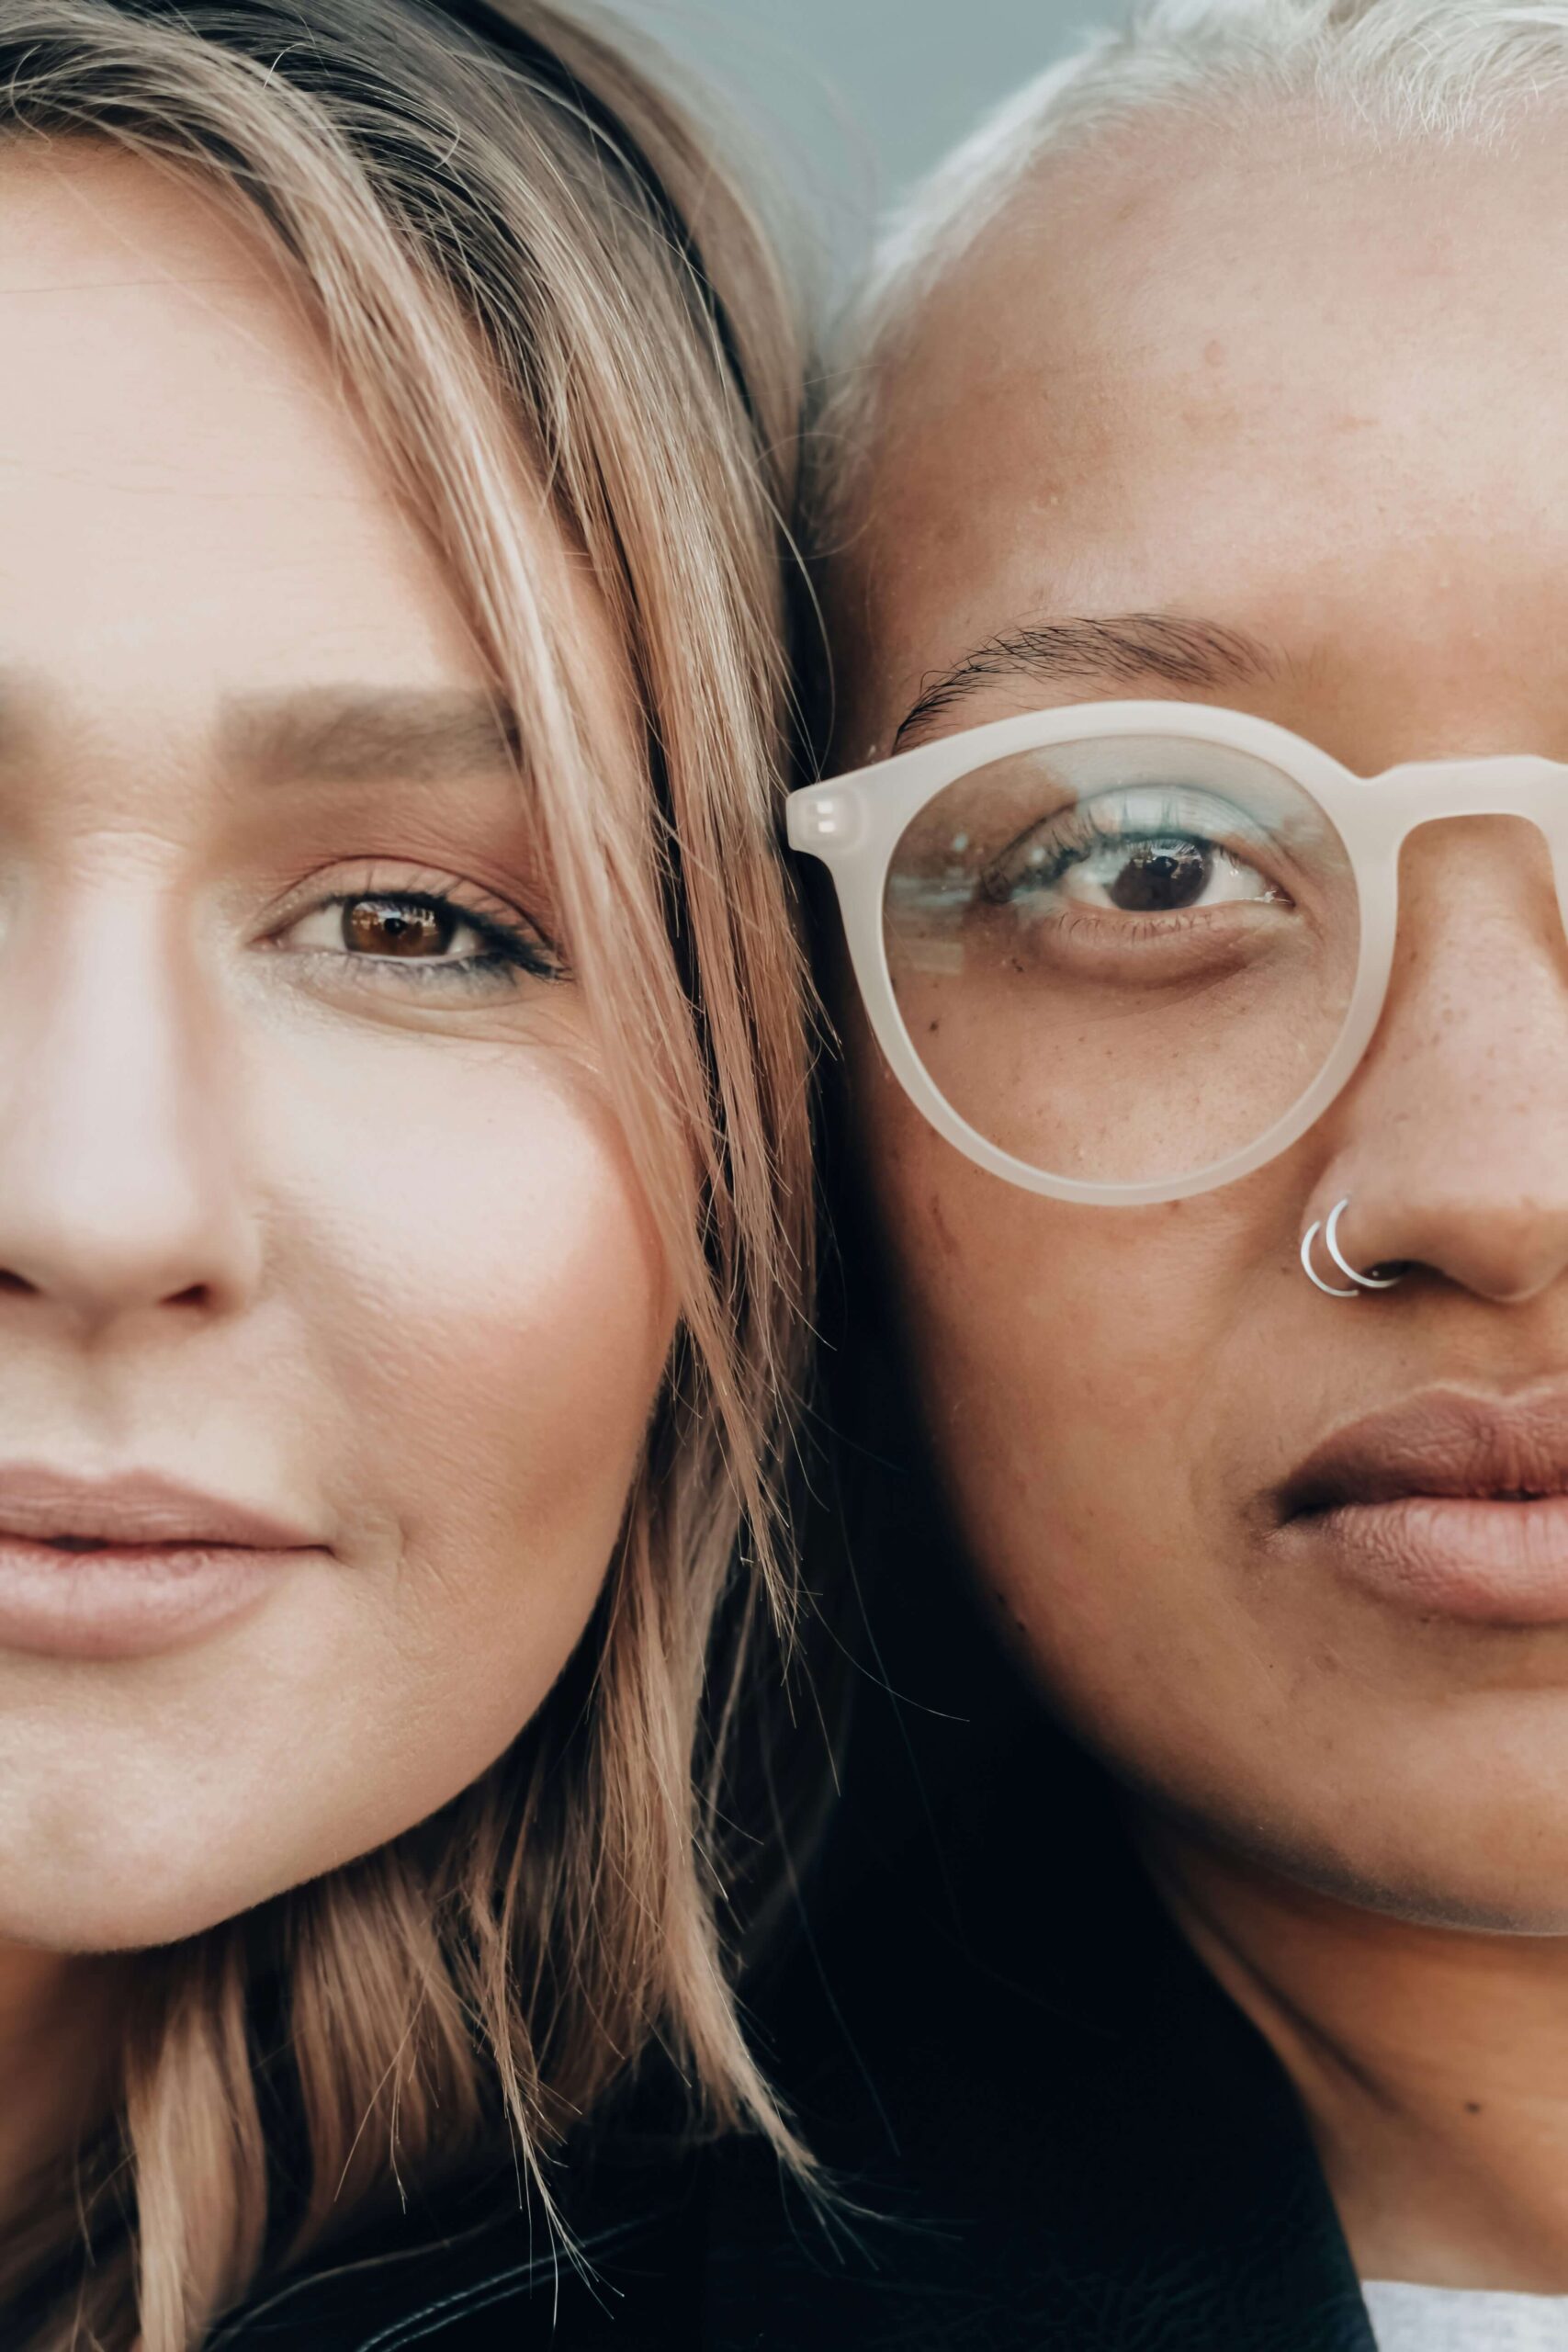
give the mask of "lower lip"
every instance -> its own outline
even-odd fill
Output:
[[[1337,1572],[1374,1598],[1413,1613],[1473,1623],[1522,1627],[1568,1623],[1568,1494],[1519,1501],[1416,1495],[1381,1504],[1349,1505],[1295,1520],[1287,1532],[1329,1551]]]
[[[118,1544],[85,1552],[71,1552],[17,1535],[0,1533],[0,1648],[93,1660],[141,1657],[182,1647],[220,1628],[256,1606],[288,1566],[304,1556],[300,1550],[269,1550],[233,1544]]]

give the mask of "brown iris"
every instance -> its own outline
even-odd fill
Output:
[[[1174,911],[1190,906],[1201,897],[1213,871],[1213,854],[1209,844],[1180,838],[1141,842],[1135,846],[1107,892],[1113,905],[1123,910]]]
[[[451,910],[404,899],[364,897],[346,903],[342,911],[344,945],[376,956],[412,957],[441,955],[450,944],[457,922]]]

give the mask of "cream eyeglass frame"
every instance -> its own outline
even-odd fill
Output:
[[[1562,920],[1568,930],[1568,763],[1526,754],[1405,763],[1370,777],[1359,775],[1292,731],[1260,718],[1212,706],[1156,700],[1128,700],[1059,707],[970,729],[790,793],[785,803],[788,843],[825,864],[832,876],[855,978],[878,1046],[911,1100],[935,1128],[979,1166],[1029,1191],[1057,1199],[1114,1208],[1193,1196],[1236,1180],[1265,1164],[1304,1134],[1347,1084],[1375,1033],[1384,1002],[1397,933],[1399,853],[1409,835],[1426,823],[1478,816],[1515,816],[1535,824],[1550,852]],[[1316,1080],[1248,1148],[1178,1179],[1111,1184],[1047,1174],[992,1144],[949,1104],[919,1060],[897,1007],[883,933],[883,904],[892,855],[906,828],[928,803],[961,777],[1010,755],[1120,734],[1202,742],[1251,754],[1268,763],[1314,799],[1340,837],[1355,876],[1360,929],[1356,977],[1340,1033]]]

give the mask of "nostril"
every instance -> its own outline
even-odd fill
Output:
[[[206,1311],[214,1304],[214,1286],[207,1281],[198,1281],[173,1287],[158,1303],[168,1306]],[[30,1280],[11,1269],[0,1268],[0,1298],[8,1295],[48,1296],[52,1288],[61,1297],[66,1295],[68,1285]]]

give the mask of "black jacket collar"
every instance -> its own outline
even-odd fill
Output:
[[[666,2352],[697,2344],[705,2226],[704,2159],[666,2153],[620,2162],[613,2153],[595,2167],[577,2199],[576,2241],[588,2260],[587,2271],[564,2257],[540,2217],[521,2203],[517,2171],[509,2155],[434,2192],[411,2192],[408,2208],[365,2221],[312,2254],[296,2271],[269,2279],[216,2330],[204,2352],[397,2352],[416,2343],[436,2352]]]
[[[801,2120],[855,2199],[889,2217],[836,2250],[760,2156],[720,2169],[712,2220],[706,2352],[1373,2352],[1360,2290],[1294,2093],[1270,2050],[1196,1960],[1144,1878],[1122,1826],[1121,1800],[1104,1772],[1044,1722],[1039,1703],[971,1612],[912,1577],[899,1579],[903,1633],[886,1610],[846,1767],[845,1799],[808,1901],[806,1932],[761,2007]]]

